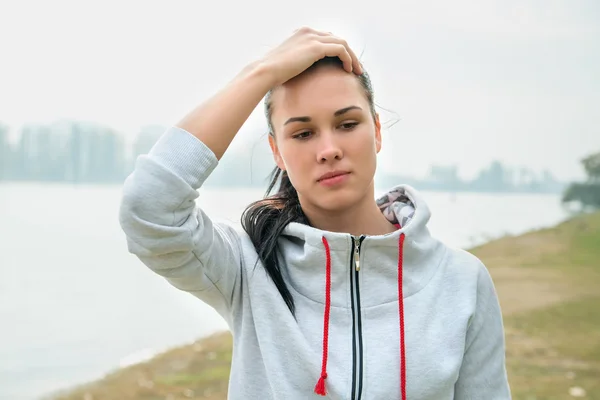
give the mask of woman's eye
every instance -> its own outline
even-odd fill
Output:
[[[350,130],[356,127],[359,124],[356,122],[347,122],[349,123],[344,123],[339,126],[344,130]]]
[[[308,139],[306,138],[310,137],[311,133],[310,131],[305,131],[300,133],[299,133],[293,136],[294,139]]]

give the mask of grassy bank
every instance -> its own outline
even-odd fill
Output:
[[[488,265],[496,285],[505,317],[507,348],[507,363],[513,395],[515,400],[567,399],[580,398],[600,400],[600,212],[575,218],[556,227],[532,232],[516,237],[504,237],[471,250]],[[231,358],[231,337],[227,332],[200,340],[192,345],[176,348],[147,362],[114,372],[103,379],[56,398],[56,400],[142,400],[225,399]]]

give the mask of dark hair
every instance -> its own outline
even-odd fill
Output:
[[[287,225],[291,222],[310,224],[302,210],[297,193],[286,172],[276,167],[269,176],[270,182],[264,198],[250,204],[243,213],[241,220],[242,226],[249,236],[268,275],[273,281],[293,315],[295,308],[293,299],[283,277],[280,255],[282,256],[278,243],[278,239]],[[372,85],[368,73],[364,73],[356,76],[362,87],[369,104],[370,110],[374,119],[376,114]],[[326,57],[316,62],[303,73],[326,66],[342,68],[342,63],[338,57]],[[272,99],[273,88],[265,95],[265,114],[267,121],[270,135],[274,136],[274,131],[271,119],[273,107]],[[270,194],[278,182],[279,183],[277,192],[271,196]]]

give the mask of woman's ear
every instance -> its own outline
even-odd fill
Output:
[[[374,118],[375,122],[375,137],[376,149],[377,153],[379,153],[381,149],[382,144],[381,129],[379,114],[377,113]]]
[[[285,164],[284,164],[279,151],[276,141],[274,137],[274,134],[270,133],[269,133],[268,137],[269,143],[270,146],[272,151],[274,160],[276,164],[281,170],[285,171]]]

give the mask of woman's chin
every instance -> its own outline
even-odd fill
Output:
[[[343,190],[336,191],[334,192],[324,193],[317,199],[315,199],[315,205],[319,208],[326,211],[338,213],[352,208],[363,200],[365,193],[365,191],[360,192],[354,188],[346,188]]]

